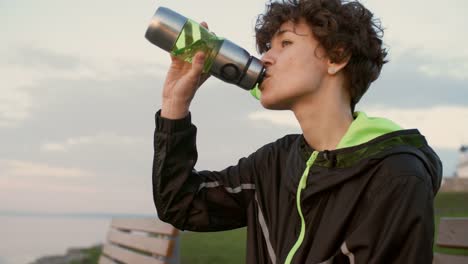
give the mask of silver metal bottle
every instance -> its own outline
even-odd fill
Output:
[[[197,23],[165,7],[159,7],[154,14],[147,30],[145,36],[150,42],[164,50],[187,61],[191,61],[196,51],[202,50],[207,54],[204,71],[210,73],[214,76],[226,82],[234,84],[246,90],[251,90],[262,81],[265,73],[265,69],[261,61],[257,58],[251,55],[244,49],[230,41],[216,36],[205,29]]]

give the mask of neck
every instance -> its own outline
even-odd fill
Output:
[[[321,89],[321,91],[327,91],[327,93],[324,92],[316,94],[313,98],[304,101],[292,108],[295,115],[300,124],[303,134],[308,145],[314,149],[319,151],[336,149],[336,147],[346,133],[353,120],[354,120],[350,109],[348,96],[344,93],[344,89]]]

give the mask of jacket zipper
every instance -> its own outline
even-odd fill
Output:
[[[301,177],[297,191],[296,200],[297,209],[301,220],[301,228],[300,233],[298,239],[293,246],[288,254],[286,259],[285,264],[291,264],[292,259],[304,240],[306,227],[304,218],[301,207],[301,195],[302,189],[305,189],[310,168],[311,168],[315,161],[318,155],[319,151],[313,151],[313,152],[306,163],[306,168],[303,173]]]

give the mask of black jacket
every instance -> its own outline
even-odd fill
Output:
[[[247,226],[247,263],[431,263],[434,231],[433,199],[441,183],[442,168],[440,160],[417,130],[399,130],[390,122],[375,122],[362,113],[352,132],[348,131],[345,146],[331,151],[315,151],[307,145],[302,135],[288,135],[272,143],[265,145],[249,156],[239,160],[237,164],[220,171],[194,171],[197,159],[196,140],[196,127],[191,123],[190,116],[180,120],[163,119],[157,112],[154,142],[153,183],[154,200],[159,218],[182,230],[203,231],[215,231],[232,229]]]

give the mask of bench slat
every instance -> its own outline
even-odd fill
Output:
[[[151,257],[135,253],[129,250],[112,245],[108,244],[106,244],[103,248],[103,253],[108,256],[109,256],[113,259],[126,263],[130,263],[131,264],[135,263],[144,264],[165,264],[165,262],[156,259]]]
[[[439,225],[439,234],[437,242],[437,245],[441,247],[459,248],[468,249],[468,218],[442,218]]]
[[[171,225],[163,222],[155,218],[143,218],[127,219],[129,218],[122,219],[117,218],[113,219],[112,218],[111,227],[116,228],[130,230],[142,231],[151,233],[156,234],[162,234],[170,236],[175,236],[178,234],[178,230]]]
[[[108,258],[102,254],[101,255],[98,262],[100,264],[114,264],[116,263],[112,260]]]
[[[468,263],[468,256],[447,255],[444,254],[435,254],[433,264],[464,264]]]
[[[149,237],[141,235],[137,235],[123,232],[115,230],[110,230],[107,238],[110,242],[146,252],[162,256],[170,256],[172,252],[172,246],[176,242],[166,239]]]

